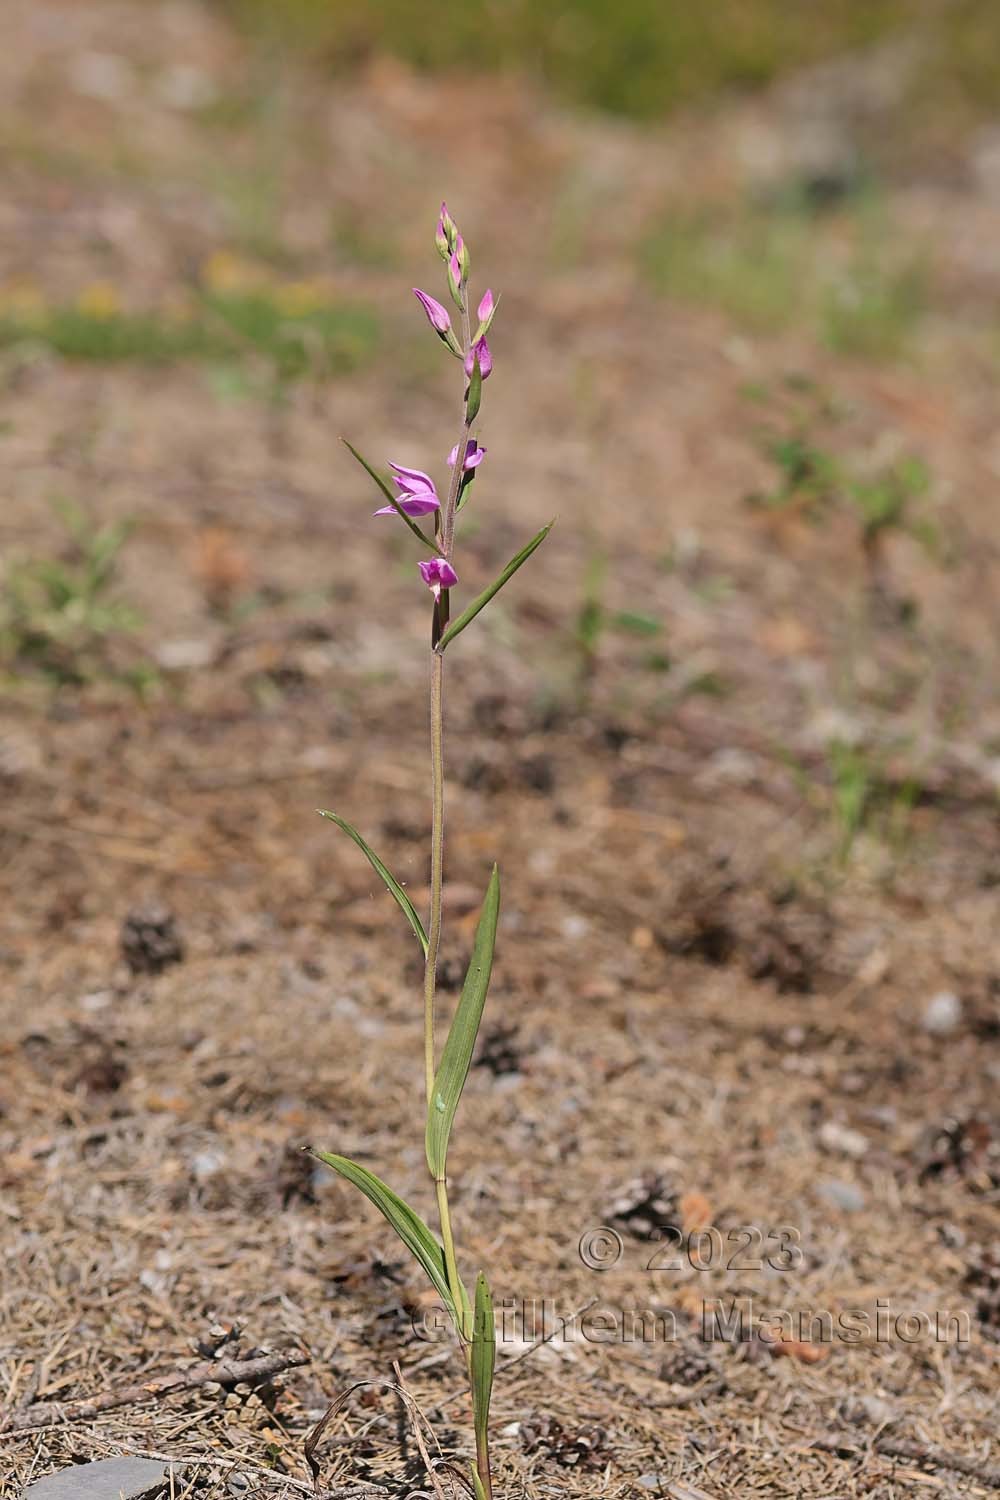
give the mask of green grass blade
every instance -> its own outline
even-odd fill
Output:
[[[404,522],[408,528],[423,545],[440,556],[444,555],[437,542],[427,535],[402,508],[396,496],[378,473],[346,438],[340,439],[358,462],[372,478],[385,498]]]
[[[424,1221],[378,1177],[356,1163],[342,1156],[312,1150],[311,1154],[354,1185],[374,1204],[396,1231],[402,1241],[426,1272],[458,1328],[464,1326],[461,1314],[453,1302],[449,1288],[443,1248]],[[468,1303],[463,1287],[462,1304]]]
[[[494,865],[477,927],[472,955],[455,1015],[446,1041],[429,1103],[426,1132],[426,1149],[428,1165],[435,1181],[445,1177],[448,1145],[454,1118],[468,1072],[490,980],[499,910],[500,890],[498,870]]]
[[[419,942],[426,958],[428,947],[428,939],[420,918],[409,897],[384,864],[369,846],[355,828],[338,815],[328,810],[319,810],[322,816],[332,821],[346,833],[357,845],[365,855],[406,917]]]
[[[464,610],[444,633],[436,649],[440,652],[444,650],[451,641],[464,630],[546,538],[555,522],[550,522],[509,562],[497,579]]]
[[[485,1452],[488,1440],[488,1422],[495,1365],[496,1339],[492,1297],[484,1274],[480,1271],[476,1284],[471,1355],[471,1379],[475,1435],[478,1449]]]

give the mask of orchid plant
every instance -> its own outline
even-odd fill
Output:
[[[427,928],[404,889],[356,829],[334,812],[325,812],[361,849],[405,916],[424,954],[423,1043],[426,1102],[425,1156],[435,1190],[440,1236],[378,1176],[344,1156],[315,1151],[314,1155],[360,1189],[391,1224],[439,1293],[455,1330],[470,1383],[476,1453],[471,1488],[477,1500],[493,1500],[488,1428],[495,1359],[495,1327],[491,1295],[485,1274],[480,1270],[471,1298],[459,1268],[449,1202],[447,1160],[452,1126],[469,1069],[490,981],[500,904],[499,875],[494,864],[479,918],[466,978],[439,1058],[435,1041],[436,975],[441,942],[444,845],[444,751],[443,688],[445,652],[549,534],[551,523],[541,529],[488,586],[452,619],[451,597],[459,582],[455,561],[458,522],[487,453],[476,436],[485,383],[494,368],[488,337],[498,305],[490,289],[481,295],[472,324],[468,248],[443,203],[436,230],[436,245],[444,262],[448,293],[460,316],[458,332],[446,306],[420,289],[413,290],[435,335],[462,366],[462,419],[460,435],[446,462],[450,473],[443,501],[430,474],[395,462],[389,464],[395,489],[350,443],[348,448],[374,481],[386,502],[374,514],[401,519],[427,556],[416,565],[432,597],[430,644],[430,768],[432,815],[430,847],[430,908]],[[433,515],[433,534],[420,524]]]

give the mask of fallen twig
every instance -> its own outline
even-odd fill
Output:
[[[980,1479],[994,1486],[1000,1487],[1000,1466],[943,1448],[882,1435],[874,1437],[870,1445],[866,1445],[846,1435],[842,1438],[813,1438],[810,1446],[843,1458],[864,1458],[866,1451],[873,1450],[883,1456],[927,1464]]]
[[[159,1399],[183,1391],[214,1383],[224,1386],[259,1384],[288,1369],[308,1364],[309,1356],[300,1349],[293,1349],[242,1360],[217,1360],[200,1363],[185,1370],[152,1377],[138,1384],[82,1400],[63,1402],[40,1402],[0,1415],[0,1432],[23,1431],[89,1420],[113,1409]]]

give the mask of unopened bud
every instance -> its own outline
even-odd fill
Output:
[[[452,252],[448,262],[447,275],[449,290],[453,300],[458,308],[464,312],[465,304],[462,288],[463,280],[460,261],[457,252]]]
[[[491,326],[496,313],[498,302],[494,299],[492,291],[488,289],[480,301],[477,311],[479,322],[473,341],[477,343],[484,338]]]
[[[465,361],[465,371],[471,378],[475,366],[478,365],[483,380],[487,379],[492,372],[493,364],[491,352],[485,338],[478,338],[467,353]]]
[[[451,253],[455,246],[458,235],[457,227],[447,209],[446,203],[442,200],[438,224],[438,233],[443,239],[447,254]],[[441,243],[438,239],[439,250]]]

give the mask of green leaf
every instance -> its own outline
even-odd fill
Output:
[[[427,535],[402,508],[397,498],[383,479],[378,473],[346,438],[340,439],[358,462],[372,478],[385,498],[405,523],[408,528],[423,545],[443,557],[443,552],[435,540]]]
[[[471,622],[546,538],[555,522],[550,522],[510,561],[495,581],[469,605],[444,634],[436,649],[441,652]]]
[[[369,846],[355,828],[334,812],[320,809],[320,815],[332,821],[350,837],[363,852],[406,917],[421,945],[425,958],[428,950],[428,939],[420,918],[409,897],[384,864]]]
[[[630,611],[620,611],[614,617],[614,623],[618,628],[638,636],[652,637],[661,633],[663,627],[660,621],[650,616],[641,613]]]
[[[447,1038],[429,1102],[426,1132],[426,1154],[432,1177],[436,1180],[445,1178],[448,1146],[452,1125],[468,1072],[490,980],[499,910],[500,890],[498,868],[494,865],[477,927],[472,954],[456,1012]]]
[[[468,428],[473,423],[478,415],[481,404],[483,382],[479,356],[476,352],[473,361],[473,367],[469,382],[466,403],[466,424]]]
[[[342,1156],[311,1150],[311,1154],[361,1190],[390,1223],[408,1249],[423,1267],[459,1329],[465,1327],[468,1298],[463,1286],[461,1295],[463,1304],[462,1315],[456,1308],[449,1289],[444,1250],[424,1221],[378,1177],[356,1163]]]
[[[485,1450],[488,1440],[488,1426],[491,1396],[495,1365],[496,1339],[492,1297],[484,1274],[480,1271],[476,1285],[471,1354],[471,1380],[475,1436],[478,1450]]]

